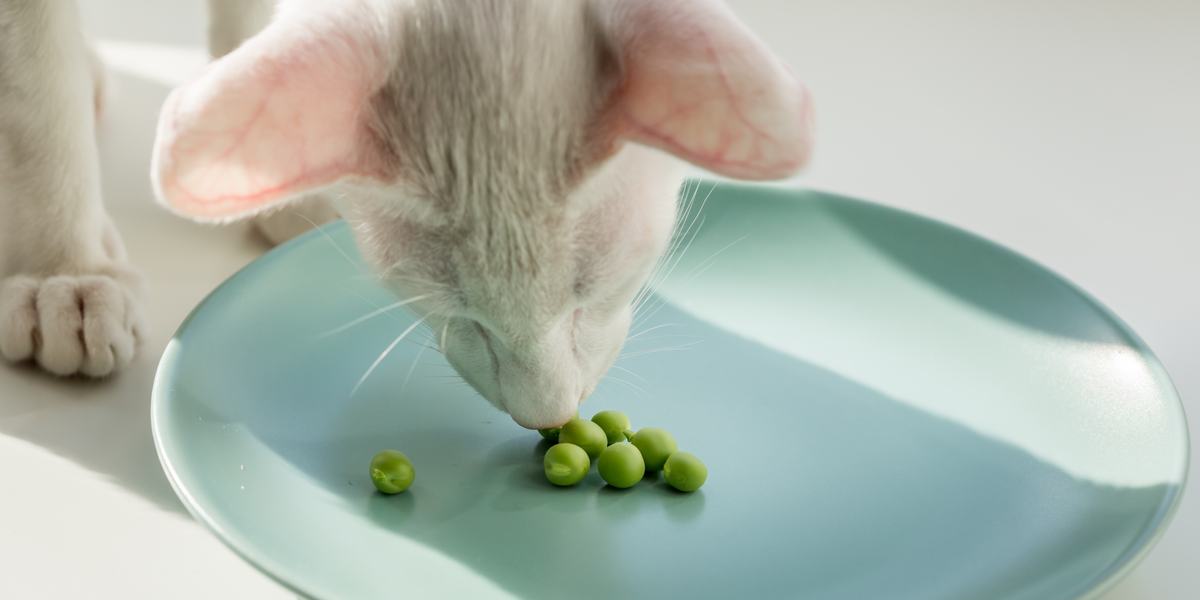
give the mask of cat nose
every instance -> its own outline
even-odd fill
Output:
[[[517,416],[513,416],[514,421],[519,425],[527,429],[536,430],[553,428],[562,426],[574,416],[573,414],[565,418],[545,419],[532,419],[526,420]]]
[[[520,339],[511,344],[493,343],[491,347],[495,355],[497,390],[504,400],[504,408],[516,423],[529,429],[542,429],[560,426],[576,415],[582,385],[580,369],[569,345],[568,332],[563,329],[534,338]]]
[[[521,399],[516,401],[506,395],[505,408],[513,420],[523,427],[530,429],[544,429],[562,426],[577,414],[579,402],[576,393],[564,390],[562,394],[554,393],[538,396],[537,390],[540,386],[525,387],[525,393]]]
[[[509,414],[517,424],[528,429],[545,429],[559,427],[576,416],[578,404],[574,403],[567,403],[552,410],[539,410],[528,412],[521,410],[514,410],[510,409]]]

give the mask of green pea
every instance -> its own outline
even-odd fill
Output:
[[[554,428],[539,429],[538,431],[544,439],[549,440],[553,442],[557,442],[562,427],[552,427]],[[577,411],[574,418],[578,418],[578,413]]]
[[[579,446],[567,443],[560,443],[549,448],[544,457],[544,469],[546,477],[553,485],[564,486],[571,486],[580,482],[586,475],[590,467],[590,461],[586,452]]]
[[[608,410],[610,411],[602,411],[593,416],[591,420],[599,426],[606,434],[608,445],[612,445],[625,440],[623,432],[631,427],[629,418],[622,412]]]
[[[665,462],[677,449],[676,441],[668,432],[660,428],[647,427],[637,431],[630,439],[633,445],[637,447],[643,456],[647,471],[658,471],[662,469]]]
[[[598,424],[583,419],[575,418],[563,425],[559,437],[559,442],[573,444],[583,449],[591,459],[595,460],[608,445],[607,436]]]
[[[681,492],[694,492],[704,484],[707,478],[707,467],[695,456],[686,452],[675,452],[666,461],[663,468],[663,476],[667,483]]]
[[[387,494],[396,494],[405,491],[412,483],[415,477],[415,472],[412,464],[404,454],[395,450],[383,450],[375,455],[371,461],[370,468],[370,476],[376,488],[381,492]]]
[[[637,483],[643,478],[645,471],[645,463],[639,450],[630,443],[617,443],[606,448],[601,454],[598,461],[598,470],[601,477],[611,486],[623,489],[631,487]]]

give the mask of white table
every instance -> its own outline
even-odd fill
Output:
[[[963,226],[1023,252],[1085,287],[1127,320],[1163,360],[1194,415],[1200,415],[1200,320],[1192,313],[1200,304],[1200,239],[1193,231],[1200,209],[1200,6],[1192,0],[935,1],[734,0],[735,9],[812,84],[819,103],[819,154],[802,184],[870,198]],[[169,85],[201,65],[204,18],[201,0],[82,0],[85,19],[113,66],[114,101],[102,133],[106,196],[134,258],[150,281],[149,319],[153,332],[134,367],[106,383],[57,381],[29,369],[0,367],[0,583],[0,597],[286,598],[291,594],[238,559],[185,513],[159,470],[149,431],[148,397],[156,360],[175,327],[208,290],[265,249],[244,227],[206,228],[183,223],[153,206],[146,174],[155,115]],[[1165,536],[1147,559],[1106,598],[1190,599],[1200,592],[1200,572],[1193,557],[1200,549],[1200,494],[1190,493]],[[1200,418],[1192,419],[1192,436],[1200,440]]]

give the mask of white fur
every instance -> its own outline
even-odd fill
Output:
[[[434,330],[450,363],[488,400],[526,427],[557,426],[571,416],[615,360],[630,327],[632,301],[668,244],[684,159],[737,178],[771,178],[788,174],[807,159],[811,124],[807,93],[718,0],[282,0],[210,0],[210,50],[217,61],[205,75],[173,92],[163,110],[151,173],[156,192],[167,207],[198,220],[221,221],[255,216],[263,233],[276,242],[335,215],[326,198],[336,196],[364,254],[383,282],[401,295],[423,297],[411,305]],[[64,0],[0,0],[0,236],[5,281],[0,286],[0,353],[10,360],[34,359],[51,372],[105,375],[129,360],[139,334],[136,281],[99,199],[91,90],[102,88],[92,76],[72,5]]]
[[[322,194],[336,195],[364,255],[399,296],[422,298],[411,305],[433,329],[448,360],[483,396],[527,428],[557,425],[570,417],[613,363],[630,328],[630,302],[649,276],[669,239],[683,164],[667,152],[730,176],[767,179],[788,174],[807,160],[811,125],[810,102],[804,89],[717,0],[476,0],[461,3],[426,0],[288,0],[265,30],[225,56],[203,77],[174,91],[163,110],[152,172],[159,197],[172,210],[200,220],[219,221],[253,216]]]
[[[102,73],[81,36],[74,4],[61,0],[0,0],[0,355],[11,361],[32,360],[53,374],[103,376],[130,362],[140,337],[139,278],[127,262],[121,240],[103,208],[94,135],[95,112],[101,106]]]

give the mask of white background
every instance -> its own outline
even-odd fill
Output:
[[[888,203],[965,227],[1027,254],[1089,290],[1131,324],[1164,361],[1192,414],[1200,414],[1200,339],[1197,220],[1200,206],[1200,4],[1192,0],[1073,0],[1037,1],[733,0],[734,9],[811,84],[818,102],[819,146],[816,162],[799,183]],[[27,368],[0,367],[0,597],[289,597],[288,593],[241,561],[186,515],[160,472],[149,433],[148,398],[155,362],[172,330],[208,290],[264,249],[247,230],[194,227],[160,212],[150,201],[146,164],[157,108],[170,85],[202,64],[203,4],[200,0],[81,0],[87,26],[112,64],[113,99],[101,134],[107,200],[135,259],[150,281],[149,317],[153,333],[135,366],[110,382],[55,381]],[[1165,536],[1144,563],[1105,598],[1191,599],[1199,592],[1200,496],[1190,492]]]

